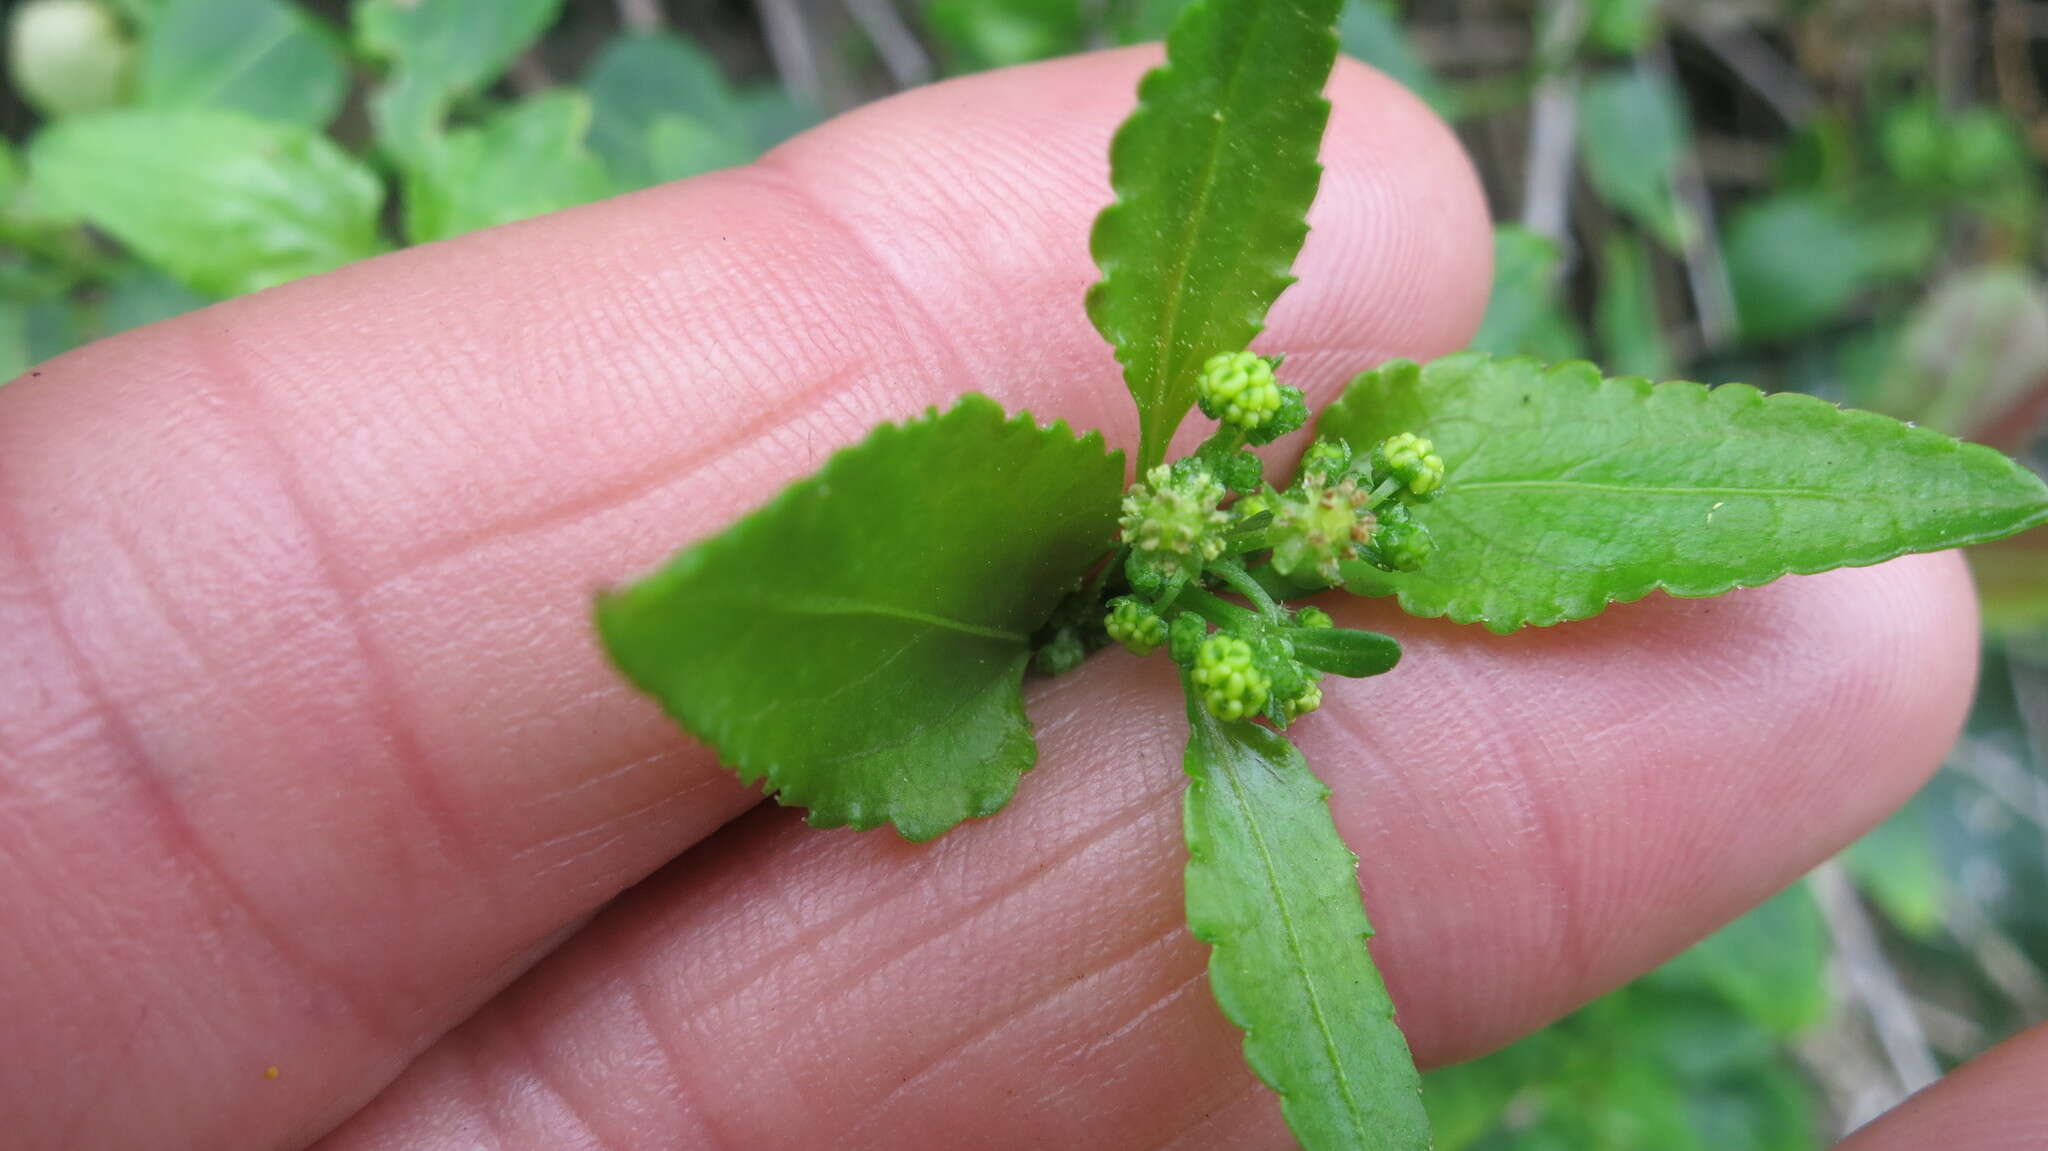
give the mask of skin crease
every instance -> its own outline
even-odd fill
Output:
[[[881,833],[811,832],[729,778],[605,668],[587,627],[588,596],[721,525],[867,428],[970,389],[1134,443],[1136,419],[1082,310],[1088,220],[1107,198],[1103,150],[1152,51],[1084,57],[926,88],[847,116],[746,168],[363,264],[83,349],[0,391],[0,1018],[0,1126],[27,1147],[611,1147],[1287,1147],[1275,1104],[1245,1072],[1179,923],[1179,706],[1165,665],[1112,654],[1032,696],[1043,754],[1009,810],[920,848]],[[1421,1056],[1443,1062],[1494,1047],[1654,964],[1796,876],[1904,801],[1949,745],[1970,695],[1976,619],[1966,575],[1952,555],[1795,580],[1705,603],[1654,600],[1563,629],[1499,638],[1346,600],[1326,607],[1403,639],[1409,662],[1382,680],[1336,683],[1300,743],[1327,780],[1383,940],[1375,945]],[[1490,249],[1479,188],[1451,134],[1388,80],[1342,65],[1311,239],[1263,340],[1318,406],[1358,367],[1460,347],[1484,310]]]

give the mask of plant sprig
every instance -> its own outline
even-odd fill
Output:
[[[1036,756],[1020,690],[1027,666],[1062,675],[1111,642],[1177,664],[1188,701],[1187,894],[1190,931],[1212,947],[1211,982],[1224,1013],[1246,1032],[1245,1052],[1304,1148],[1415,1151],[1430,1143],[1416,1072],[1369,951],[1354,857],[1330,820],[1326,788],[1281,733],[1322,706],[1324,677],[1384,675],[1401,659],[1392,637],[1340,627],[1304,598],[1333,589],[1397,596],[1406,611],[1508,630],[1581,618],[1654,591],[1707,596],[1776,578],[1996,539],[2048,520],[2048,486],[2000,454],[1878,416],[1743,388],[1603,378],[1593,366],[1459,356],[1422,366],[1397,362],[1362,374],[1326,413],[1284,487],[1252,451],[1310,423],[1304,396],[1278,379],[1282,361],[1245,350],[1288,278],[1315,191],[1336,7],[1332,0],[1202,0],[1184,14],[1111,150],[1116,203],[1096,223],[1092,249],[1105,274],[1086,305],[1117,353],[1141,419],[1136,481],[1124,491],[1121,454],[970,396],[949,412],[882,428],[723,533],[684,549],[662,572],[598,602],[598,630],[618,667],[740,772],[824,826],[893,826],[914,841],[1000,809]],[[1195,405],[1217,428],[1192,454],[1167,462],[1165,443]]]

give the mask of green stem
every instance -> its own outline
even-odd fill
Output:
[[[1257,581],[1250,577],[1243,567],[1233,561],[1216,561],[1208,565],[1207,570],[1254,604],[1267,619],[1277,624],[1286,622],[1285,612]]]
[[[1258,623],[1261,617],[1256,613],[1216,596],[1204,589],[1190,585],[1182,591],[1174,602],[1181,611],[1192,611],[1219,625],[1235,624],[1241,627]]]
[[[1370,494],[1367,506],[1368,510],[1378,507],[1399,490],[1401,484],[1398,479],[1390,477],[1379,484]]]

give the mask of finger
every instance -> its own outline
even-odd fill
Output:
[[[587,629],[589,595],[729,519],[882,418],[909,415],[970,388],[1133,441],[1135,421],[1082,311],[1088,221],[1107,196],[1101,155],[1150,55],[1111,53],[941,86],[874,107],[801,139],[763,165],[373,262],[88,348],[0,391],[0,886],[9,892],[0,944],[0,1014],[9,1024],[0,1124],[32,1144],[262,1146],[316,1131],[345,1114],[580,916],[755,801],[606,670]],[[1383,79],[1341,72],[1315,232],[1271,334],[1319,389],[1388,353],[1440,353],[1462,341],[1484,303],[1488,247],[1477,187],[1449,132]],[[99,1105],[118,1082],[124,1106]]]
[[[1115,655],[1056,682],[1034,700],[1045,754],[1010,809],[927,846],[807,829],[766,810],[677,861],[443,1042],[330,1144],[331,1151],[462,1146],[462,1132],[491,1129],[505,1148],[573,1146],[1111,1148],[1286,1147],[1275,1101],[1253,1082],[1203,980],[1205,952],[1182,928],[1179,749],[1186,736],[1170,669]],[[1967,707],[1976,652],[1972,592],[1955,557],[1931,557],[1783,583],[1709,602],[1654,600],[1564,628],[1505,637],[1393,618],[1381,603],[1332,602],[1333,611],[1399,634],[1408,652],[1395,673],[1368,681],[1326,681],[1326,708],[1290,731],[1333,791],[1338,827],[1358,853],[1379,958],[1418,1056],[1428,1064],[1466,1058],[1510,1040],[1664,959],[1825,858],[1903,800],[1941,758]]]
[[[1842,1144],[1837,1151],[1921,1151],[1937,1147],[1948,1151],[2037,1151],[2048,1144],[2048,1101],[2043,1101],[2042,1084],[2048,1082],[2048,1027],[2039,1027],[2003,1044],[1927,1088]]]

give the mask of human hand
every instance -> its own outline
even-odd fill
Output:
[[[606,668],[588,629],[588,596],[724,523],[867,428],[971,390],[1134,443],[1131,407],[1082,311],[1088,220],[1107,198],[1103,148],[1149,55],[1092,56],[930,88],[844,118],[752,167],[365,264],[85,349],[0,393],[0,1015],[9,1021],[0,1124],[32,1147],[836,1146],[1185,1148],[1287,1145],[1272,1098],[1256,1088],[1201,980],[1203,950],[1180,928],[1179,724],[1170,674],[1112,653],[1035,694],[1042,758],[1007,812],[920,847],[880,834],[809,832],[738,784]],[[1338,685],[1299,742],[1335,791],[1337,823],[1359,854],[1382,966],[1426,1064],[1485,1051],[1646,969],[1791,879],[1895,808],[1941,757],[1969,700],[1975,605],[1953,555],[1782,583],[1712,602],[1653,601],[1566,629],[1501,639],[1347,600],[1330,609],[1427,652],[1392,677]],[[1392,84],[1356,67],[1339,70],[1315,227],[1268,340],[1319,403],[1362,366],[1460,347],[1484,310],[1489,244],[1480,190],[1449,132]]]

